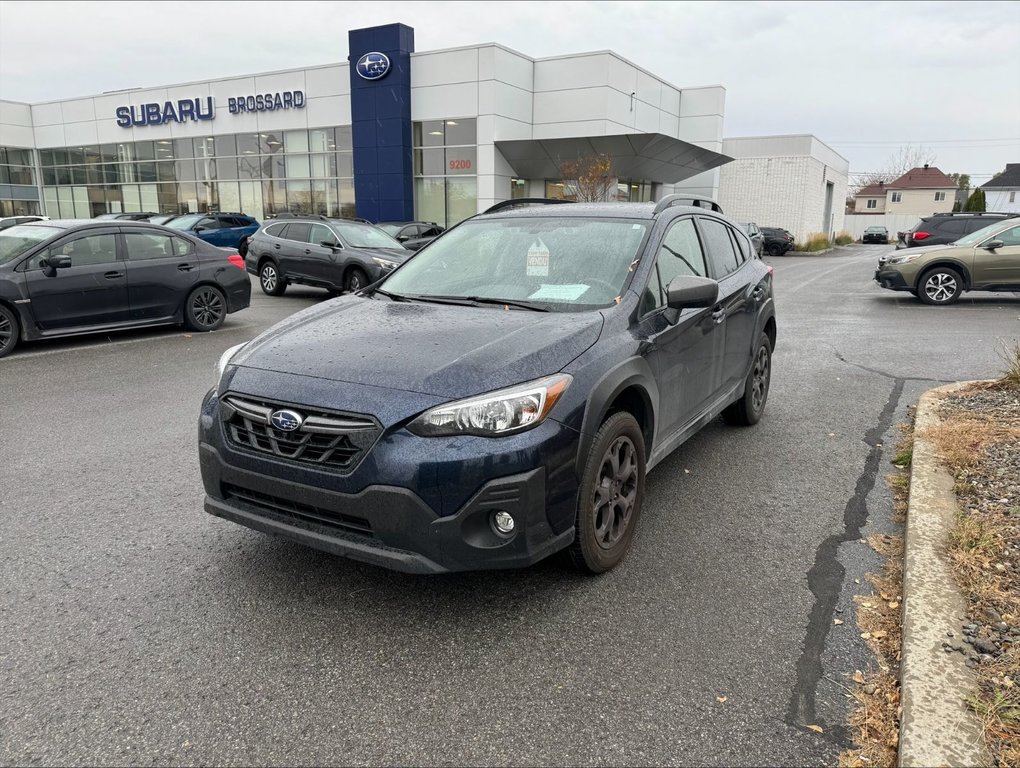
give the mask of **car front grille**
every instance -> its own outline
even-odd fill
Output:
[[[333,413],[290,406],[228,394],[221,399],[224,430],[232,445],[255,452],[314,466],[336,470],[346,473],[354,469],[382,432],[381,426],[371,417],[358,414]],[[272,415],[281,409],[300,415],[300,427],[290,431],[278,429],[272,423]]]
[[[349,533],[372,536],[373,532],[369,521],[360,517],[339,513],[312,505],[286,499],[225,483],[222,488],[227,499],[256,514],[278,518],[307,527],[321,526]]]

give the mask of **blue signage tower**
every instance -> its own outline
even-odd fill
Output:
[[[413,187],[410,54],[414,51],[414,30],[402,23],[349,31],[349,65],[351,87],[353,163],[357,216],[373,221],[408,221],[414,218]]]

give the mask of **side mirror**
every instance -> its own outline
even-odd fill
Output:
[[[320,246],[333,249],[337,249],[339,247],[338,243],[332,241],[326,240],[320,241]]]
[[[207,227],[201,226],[195,226],[192,231],[197,232],[205,231]]]
[[[399,235],[395,238],[400,242],[405,242],[411,238],[407,235]]]
[[[677,276],[669,284],[667,288],[667,304],[670,309],[680,310],[691,308],[701,308],[710,307],[717,303],[719,290],[719,284],[712,279],[692,276]]]
[[[72,258],[68,255],[54,255],[45,260],[44,266],[54,269],[68,268],[72,266]]]
[[[982,247],[983,248],[990,251],[995,251],[996,249],[1004,247],[1005,243],[1001,240],[993,240],[984,244]]]

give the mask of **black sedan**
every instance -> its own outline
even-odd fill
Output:
[[[0,358],[12,351],[19,341],[179,323],[193,331],[211,331],[221,326],[226,315],[249,306],[251,286],[239,254],[215,247],[194,237],[142,222],[97,220],[56,220],[19,225],[0,231]]]
[[[867,227],[864,232],[862,238],[862,243],[875,243],[888,244],[889,234],[887,228],[883,226],[876,225]]]
[[[405,249],[416,251],[433,240],[445,231],[444,227],[432,222],[380,222],[377,226],[382,229],[402,244]]]

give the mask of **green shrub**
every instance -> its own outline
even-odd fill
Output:
[[[829,248],[830,244],[828,236],[823,233],[810,233],[806,240],[795,245],[795,250],[803,252],[813,252],[825,250]]]

